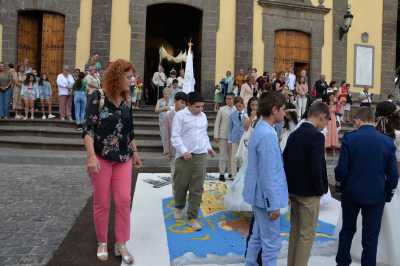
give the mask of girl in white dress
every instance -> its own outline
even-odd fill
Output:
[[[297,129],[298,120],[298,116],[295,105],[291,103],[287,103],[285,109],[286,117],[285,115],[284,124],[280,144],[282,154],[284,150],[288,139],[291,133],[296,129]]]
[[[400,220],[400,192],[397,188],[390,203],[386,203],[382,220],[381,229],[379,237],[377,257],[377,264],[381,265],[396,266],[400,265],[400,255],[398,243],[400,236],[400,228],[399,224]],[[399,167],[400,163],[400,110],[393,103],[386,101],[378,104],[376,109],[377,129],[384,134],[393,138],[396,146],[396,155]],[[353,258],[359,259],[361,258],[362,248],[361,242],[362,238],[362,229],[361,216],[358,216],[357,231],[354,237],[351,252]]]
[[[241,160],[241,167],[234,180],[230,186],[228,186],[228,191],[224,199],[224,204],[227,210],[234,211],[246,211],[250,212],[252,210],[250,205],[245,202],[242,195],[244,186],[244,180],[247,167],[248,151],[248,142],[250,138],[252,131],[256,124],[258,120],[257,110],[258,108],[258,101],[256,97],[252,97],[248,102],[247,107],[247,114],[245,114],[245,131],[240,141],[238,151],[236,156]]]

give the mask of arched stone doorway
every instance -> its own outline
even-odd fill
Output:
[[[18,13],[18,27],[17,60],[18,64],[22,64],[27,58],[32,68],[37,70],[40,73],[46,73],[48,76],[53,88],[53,95],[57,95],[56,90],[55,81],[58,74],[62,72],[62,67],[64,60],[64,39],[65,19],[63,15],[53,12],[31,11],[22,11]]]
[[[201,91],[201,72],[202,22],[203,12],[199,9],[187,5],[177,4],[156,4],[147,7],[145,63],[144,68],[144,79],[146,88],[151,88],[151,81],[153,74],[157,70],[159,63],[159,48],[162,46],[167,50],[169,54],[175,56],[181,51],[187,51],[188,43],[191,39],[194,45],[193,49],[194,59],[194,65],[196,84],[195,91]],[[177,64],[163,60],[161,63],[165,69],[167,76],[171,70],[175,69],[178,73],[180,68],[184,68],[186,64],[182,63]],[[154,93],[149,93],[146,98],[148,103],[154,104],[156,100]],[[168,18],[166,19],[166,13]]]
[[[276,32],[288,30],[302,32],[308,34],[310,40],[309,61],[309,82],[312,83],[319,79],[321,72],[322,49],[324,38],[324,15],[328,13],[329,9],[322,7],[315,7],[310,4],[295,3],[295,1],[291,4],[283,4],[276,1],[264,0],[258,2],[264,7],[263,12],[263,38],[265,46],[264,55],[264,66],[266,71],[270,72],[274,72],[275,50],[275,46],[274,42]]]
[[[219,21],[219,11],[220,1],[198,0],[171,0],[167,1],[163,0],[136,0],[130,2],[130,8],[131,12],[130,19],[131,28],[133,29],[131,35],[131,59],[138,73],[143,77],[145,70],[144,64],[145,60],[146,38],[147,7],[158,4],[178,4],[185,5],[199,9],[203,12],[202,21],[201,40],[202,44],[201,55],[201,79],[200,77],[201,91],[202,95],[207,99],[212,99],[214,95],[216,58],[216,40]],[[163,17],[165,21],[169,20],[171,15],[168,14]],[[177,30],[185,22],[183,21],[176,26]]]
[[[310,55],[311,49],[310,42],[310,38],[309,34],[303,32],[290,30],[280,30],[275,32],[274,61],[274,71],[278,73],[282,71],[287,72],[293,69],[297,77],[302,70],[306,70],[309,74],[311,56]]]
[[[75,66],[77,33],[80,21],[80,16],[81,0],[39,0],[41,1],[33,0],[26,0],[22,1],[1,1],[1,7],[7,12],[0,12],[0,22],[3,26],[3,61],[6,62],[18,63],[18,17],[20,12],[37,10],[38,11],[62,14],[65,18],[64,61],[63,63],[71,66]]]

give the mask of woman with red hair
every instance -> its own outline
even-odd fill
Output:
[[[115,204],[115,256],[122,256],[123,263],[132,264],[134,260],[132,256],[128,251],[125,244],[130,238],[130,212],[131,196],[132,164],[138,168],[142,165],[134,139],[134,130],[132,110],[132,105],[129,96],[129,85],[135,70],[129,62],[119,59],[109,65],[104,73],[103,88],[95,91],[89,96],[86,114],[86,120],[83,133],[85,146],[87,153],[87,169],[92,180],[93,190],[93,207],[94,221],[98,243],[97,258],[102,261],[108,260],[107,242],[110,202],[110,194],[112,193]]]

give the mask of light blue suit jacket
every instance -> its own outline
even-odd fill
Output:
[[[244,111],[241,116],[241,120],[239,120],[239,111],[235,111],[231,113],[230,118],[230,127],[228,139],[230,143],[234,143],[239,144],[243,134],[244,134],[245,115]]]
[[[283,161],[276,131],[267,122],[260,120],[253,131],[249,141],[248,152],[248,166],[246,171],[245,182],[243,193],[244,200],[249,204],[256,207],[266,209],[266,211],[274,211],[288,206],[288,191],[286,178],[283,165]]]

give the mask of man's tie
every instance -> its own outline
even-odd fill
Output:
[[[241,118],[242,113],[240,111],[238,114],[239,121],[242,121],[242,116]]]

